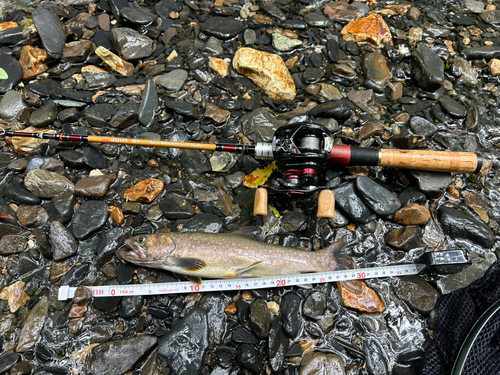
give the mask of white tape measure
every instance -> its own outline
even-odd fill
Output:
[[[405,264],[400,265],[370,268],[356,269],[317,273],[312,273],[272,277],[252,278],[210,279],[203,279],[202,284],[197,285],[189,281],[183,282],[178,282],[143,284],[92,286],[87,287],[94,297],[114,297],[118,296],[176,294],[183,293],[224,291],[252,289],[259,289],[300,285],[352,280],[358,280],[394,276],[416,275],[427,266],[422,264]],[[59,290],[58,299],[63,300],[72,299],[77,287],[61,286]]]
[[[437,269],[441,272],[457,272],[470,264],[470,259],[463,250],[448,250],[450,251],[428,252],[423,254],[415,263],[378,267],[331,271],[332,272],[312,273],[272,277],[252,278],[210,279],[204,279],[201,285],[194,284],[190,281],[162,283],[121,285],[93,286],[86,287],[91,291],[93,297],[114,297],[142,295],[155,295],[200,292],[208,292],[237,290],[258,289],[302,285],[386,277],[413,275],[418,274],[427,268]],[[77,288],[64,285],[59,288],[58,300],[72,299]]]

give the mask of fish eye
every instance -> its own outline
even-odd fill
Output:
[[[143,236],[142,236],[138,238],[137,241],[137,242],[142,243],[147,239]]]

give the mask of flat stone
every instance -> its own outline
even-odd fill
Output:
[[[181,69],[175,69],[168,73],[163,75],[154,77],[153,81],[155,84],[168,90],[177,91],[181,89],[184,83],[188,77],[188,71]]]
[[[60,222],[56,221],[52,221],[50,228],[50,233],[49,238],[52,245],[53,261],[59,261],[73,255],[77,252],[78,248],[78,243],[67,229]]]
[[[150,56],[154,50],[153,40],[133,29],[125,28],[113,28],[111,31],[111,39],[117,51],[122,58],[126,60],[135,60]]]
[[[116,109],[114,105],[109,103],[100,103],[92,106],[87,107],[84,112],[84,116],[86,120],[90,125],[100,127],[107,127],[111,119],[116,113]]]
[[[142,181],[136,184],[127,190],[124,194],[124,199],[134,202],[149,203],[153,201],[163,190],[164,184],[161,180],[155,179],[150,178]]]
[[[25,305],[30,298],[24,290],[25,283],[22,281],[18,281],[4,288],[0,294],[0,299],[8,301],[9,309],[10,313],[15,313],[18,309]]]
[[[437,126],[432,123],[424,118],[419,116],[415,116],[411,118],[410,122],[410,126],[412,130],[415,134],[427,137],[431,137],[437,130]]]
[[[463,5],[464,3],[464,7],[472,12],[472,13],[479,14],[483,12],[485,8],[485,4],[481,1],[471,0],[464,0]]]
[[[88,40],[78,40],[80,41],[75,41],[65,44],[62,55],[61,61],[66,62],[70,62],[74,63],[79,62],[85,62],[91,54],[95,51],[96,47],[92,41]]]
[[[397,228],[388,233],[385,238],[385,242],[389,245],[397,249],[408,251],[422,246],[423,235],[422,231],[419,226],[411,225],[400,228]]]
[[[34,111],[32,113],[29,120],[29,125],[37,128],[41,128],[46,127],[54,122],[57,118],[58,111],[56,105],[53,100],[47,100],[41,108]]]
[[[314,375],[318,374],[341,375],[346,375],[344,362],[341,357],[335,354],[328,354],[320,352],[313,352],[305,355],[301,362],[299,374],[302,375]]]
[[[22,77],[22,69],[18,61],[10,56],[6,54],[0,54],[0,68],[4,70],[8,78],[0,80],[0,94],[3,94],[13,89],[18,83]]]
[[[243,133],[251,140],[255,142],[268,142],[272,140],[275,132],[279,127],[284,125],[283,121],[277,119],[268,108],[260,108],[242,116],[240,120]]]
[[[355,189],[354,183],[346,183],[340,185],[332,190],[335,196],[336,207],[350,220],[356,223],[365,224],[375,219],[375,215],[358,195]]]
[[[43,198],[52,198],[67,192],[74,192],[74,187],[73,183],[63,176],[57,173],[41,169],[36,169],[27,173],[24,182],[27,189],[37,196]]]
[[[2,30],[0,30],[0,46],[5,45],[14,45],[19,43],[24,40],[23,39],[23,26],[17,26],[19,27],[10,28]]]
[[[480,16],[483,21],[496,27],[500,26],[500,10],[493,10],[489,11],[481,12]]]
[[[47,53],[44,49],[33,47],[28,45],[22,48],[19,62],[21,66],[23,73],[23,79],[28,80],[35,78],[38,75],[47,71],[49,67],[48,66],[49,57]]]
[[[296,39],[289,38],[279,33],[273,33],[272,36],[272,41],[273,47],[279,51],[286,52],[291,51],[296,48],[302,46],[302,42],[300,40]]]
[[[81,240],[87,237],[91,234],[99,230],[106,222],[109,215],[107,203],[105,201],[89,200],[85,200],[80,207],[75,213],[71,221],[71,226],[75,239]]]
[[[32,14],[33,22],[37,30],[45,50],[52,60],[59,60],[62,54],[65,40],[66,38],[64,31],[64,27],[58,16],[46,8],[38,7]]]
[[[397,211],[394,215],[393,220],[399,224],[408,225],[424,225],[428,222],[430,218],[430,214],[429,210],[425,207],[421,205],[415,203],[404,207]]]
[[[346,22],[344,23],[355,21],[355,20],[364,16],[364,12],[357,7],[348,3],[340,2],[336,1],[327,4],[324,9],[324,14],[332,20],[342,22]]]
[[[32,309],[26,319],[19,335],[18,343],[15,352],[22,353],[34,347],[39,338],[47,316],[49,305],[49,299],[45,296],[40,299],[40,300]]]
[[[148,352],[157,344],[157,338],[149,335],[139,335],[135,337],[110,341],[101,344],[92,348],[89,358],[88,367],[92,374],[111,375],[126,373],[133,369],[135,364]]]
[[[467,112],[467,108],[449,96],[445,95],[439,99],[439,101],[442,107],[446,113],[455,118],[463,118],[465,117]]]
[[[296,94],[294,82],[283,60],[280,56],[258,51],[250,48],[240,48],[236,53],[233,59],[233,66],[239,73],[248,77],[264,91],[270,98],[275,100],[284,99],[294,100]]]
[[[356,186],[364,202],[377,214],[383,216],[387,216],[393,214],[401,207],[401,203],[397,197],[391,192],[368,177],[364,176],[358,176],[356,179]]]
[[[135,71],[134,65],[122,59],[104,47],[100,46],[95,50],[95,54],[99,56],[103,61],[106,64],[112,69],[117,72],[126,77],[131,77],[134,73],[134,69]]]
[[[437,287],[442,294],[447,294],[466,287],[475,281],[483,277],[487,270],[492,265],[491,261],[476,255],[475,257],[472,257],[472,264],[463,271],[449,275],[442,275],[437,281]]]
[[[204,116],[210,118],[217,124],[222,124],[227,121],[228,117],[232,114],[231,113],[230,111],[224,110],[211,103],[207,103],[205,111]]]
[[[398,297],[409,304],[414,309],[423,314],[427,315],[434,309],[439,295],[438,291],[427,282],[420,276],[416,275],[404,276],[398,279],[397,283],[394,285],[394,289]]]
[[[233,19],[235,18],[219,17],[210,17],[208,20],[201,24],[201,30],[208,35],[216,37],[225,40],[230,39],[242,32],[244,28],[244,24],[240,21]]]
[[[121,9],[120,14],[124,19],[138,25],[148,25],[157,20],[157,16],[150,12],[145,9],[133,7],[128,6]]]
[[[451,173],[440,172],[418,171],[410,171],[411,174],[417,181],[418,186],[421,191],[427,194],[432,197],[438,197],[445,192],[446,188],[450,185],[452,181],[452,177]]]
[[[367,42],[372,44],[377,47],[381,47],[385,44],[393,45],[391,33],[388,26],[379,14],[373,14],[368,16],[351,22],[344,27],[341,32],[344,40],[353,41],[359,43]]]
[[[28,249],[27,239],[25,236],[14,234],[4,234],[0,239],[0,255],[8,255],[20,253]]]
[[[483,58],[488,60],[495,58],[500,58],[500,46],[481,46],[477,47],[473,47],[465,49],[462,52],[463,57],[468,60],[483,59]]]
[[[0,119],[8,121],[12,121],[16,119],[27,109],[27,105],[23,101],[21,95],[18,91],[11,90],[6,93],[5,94],[0,102]]]
[[[379,85],[386,86],[387,82],[392,78],[391,72],[387,65],[387,61],[384,55],[378,52],[366,54],[363,60],[363,69],[366,79],[370,80],[374,82]]]
[[[155,83],[151,80],[147,80],[144,90],[142,94],[142,98],[141,103],[139,107],[138,118],[140,123],[146,127],[152,124],[154,120],[155,112],[158,106],[158,95]]]
[[[49,218],[47,212],[42,206],[20,205],[17,211],[17,216],[20,224],[26,227],[38,227],[42,226],[47,223]]]
[[[364,282],[356,280],[350,280],[352,281],[336,282],[339,290],[340,297],[344,306],[363,312],[372,313],[381,312],[385,310],[385,302],[376,294],[374,290],[368,287]]]

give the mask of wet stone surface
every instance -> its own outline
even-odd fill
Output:
[[[500,53],[498,4],[477,0],[399,3],[387,0],[364,2],[312,1],[180,0],[20,1],[0,2],[0,129],[104,137],[100,144],[31,138],[0,138],[0,374],[242,374],[416,374],[434,334],[435,308],[439,296],[460,289],[480,278],[499,255],[498,150]],[[167,295],[117,295],[105,298],[77,293],[75,300],[58,301],[60,287],[136,284],[146,288],[154,283],[184,281],[186,277],[164,270],[122,261],[125,240],[134,235],[180,232],[236,233],[245,237],[257,227],[263,228],[259,241],[315,252],[344,237],[342,251],[334,255],[337,268],[368,267],[414,262],[423,252],[464,249],[471,255],[472,265],[459,273],[380,278],[343,284],[332,283],[204,293],[193,284],[192,292]],[[254,156],[217,151],[114,144],[116,137],[247,146],[270,141],[282,126],[304,122],[322,125],[332,133],[331,144],[389,150],[476,152],[493,164],[492,170],[479,175],[472,164],[466,173],[399,169],[370,165],[336,166],[329,164],[330,139],[324,144],[324,168],[313,173],[311,167],[285,162],[263,183],[277,189],[284,173],[317,176],[317,186],[335,193],[335,218],[317,218],[318,194],[287,194],[270,190],[267,216],[257,217],[252,214],[255,191],[244,177],[271,162]],[[236,249],[216,249],[222,267]],[[301,152],[317,142],[316,138],[295,144]],[[172,257],[182,243],[175,242]],[[192,249],[195,265],[200,256]]]

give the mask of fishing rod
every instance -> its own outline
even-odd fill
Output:
[[[428,171],[485,174],[491,169],[491,161],[483,158],[478,154],[470,152],[459,152],[424,150],[379,149],[366,148],[346,145],[335,145],[331,132],[322,125],[308,123],[298,123],[278,128],[271,142],[259,142],[251,146],[239,144],[181,142],[127,138],[108,136],[93,136],[12,131],[0,129],[0,136],[11,137],[23,137],[74,142],[102,143],[201,150],[226,152],[253,156],[258,159],[274,160],[283,178],[278,178],[278,186],[267,186],[257,189],[254,210],[254,214],[261,215],[267,213],[267,189],[287,193],[306,194],[322,189],[319,199],[325,201],[319,206],[324,208],[318,217],[332,217],[334,208],[333,194],[320,185],[320,177],[330,166],[376,166]]]

